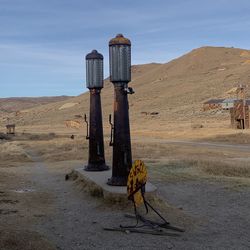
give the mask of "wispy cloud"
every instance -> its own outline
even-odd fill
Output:
[[[100,51],[105,57],[105,75],[108,76],[108,40],[117,33],[123,33],[132,40],[132,60],[133,64],[152,62],[165,62],[194,48],[205,45],[225,45],[250,48],[248,33],[250,26],[249,14],[250,10],[250,4],[249,0],[230,1],[226,0],[213,0],[209,1],[191,0],[149,0],[145,1],[135,0],[118,1],[114,0],[76,0],[72,1],[64,0],[45,0],[41,1],[27,0],[0,0],[0,85],[4,84],[4,91],[9,94],[10,88],[20,94],[20,85],[22,85],[26,92],[31,88],[35,96],[37,91],[41,91],[45,94],[62,93],[79,94],[82,90],[85,79],[85,66],[84,58],[86,54],[94,48]]]

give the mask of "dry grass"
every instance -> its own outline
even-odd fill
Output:
[[[11,142],[7,141],[9,142],[2,142],[0,145],[0,153],[1,151],[0,158],[0,165],[1,167],[5,167],[14,165],[19,164],[22,162],[29,162],[31,161],[27,155],[26,155],[25,151],[21,145],[17,142]]]
[[[225,177],[246,178],[250,178],[250,168],[249,164],[242,162],[229,162],[205,160],[191,160],[188,159],[184,160],[177,160],[166,162],[163,166],[162,163],[158,164],[154,164],[149,167],[149,169],[152,174],[152,176],[158,179],[177,179],[181,180],[186,179],[197,179],[210,177]]]
[[[46,141],[53,140],[53,139],[62,137],[53,132],[49,132],[51,133],[19,133],[12,137],[12,140],[21,141]]]
[[[249,131],[240,131],[235,130],[235,133],[230,134],[226,135],[217,135],[206,139],[207,141],[218,142],[228,143],[235,144],[250,144],[250,136]]]
[[[164,143],[164,140],[159,139],[141,138],[141,140],[137,140],[132,143],[133,159],[140,159],[144,160],[149,169],[152,178],[184,180],[187,179],[222,177],[250,178],[250,167],[248,159],[250,159],[248,151],[243,152],[225,148],[218,150],[218,148],[200,147],[181,144],[174,144]],[[26,162],[31,161],[26,152],[34,151],[36,155],[41,156],[42,160],[53,163],[65,161],[82,161],[87,162],[88,158],[88,143],[83,136],[76,135],[74,140],[70,139],[70,135],[58,135],[51,133],[45,134],[28,134],[18,137],[18,141],[5,142],[0,144],[1,153],[0,158],[1,162],[6,162],[10,163],[17,162]],[[106,161],[109,165],[112,160],[112,147],[108,147],[109,138],[105,136],[105,151]],[[242,139],[245,135],[239,134],[222,137],[237,140]]]
[[[199,167],[206,173],[210,175],[220,176],[233,177],[250,178],[250,169],[249,164],[245,163],[227,163],[219,161],[215,162],[203,161],[199,161],[196,163],[198,167]]]
[[[36,153],[37,154],[41,156],[44,161],[53,162],[59,161],[78,160],[87,159],[87,151],[88,153],[87,146],[88,146],[86,142],[85,141],[81,139],[77,139],[73,140],[69,138],[55,138],[55,139],[47,141],[32,141],[26,142],[25,146],[26,150],[35,149]]]
[[[218,151],[218,149],[204,148],[176,145],[172,145],[154,142],[151,143],[137,142],[133,144],[133,159],[143,159],[151,172],[153,177],[159,176],[168,178],[185,179],[205,177],[215,177],[220,176],[227,177],[250,178],[250,168],[248,162],[232,159],[235,157],[247,157],[248,153],[244,152],[241,153],[230,150],[222,150]],[[35,147],[46,161],[57,162],[55,161],[82,160],[87,161],[88,157],[88,142],[83,138],[81,137],[75,140],[71,140],[66,138],[59,138],[46,142],[39,142]],[[106,142],[106,161],[111,163],[112,148],[107,146],[107,139]]]

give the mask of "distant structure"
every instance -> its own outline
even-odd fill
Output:
[[[7,132],[5,133],[15,135],[15,124],[9,124],[7,125],[6,126]]]
[[[229,110],[234,107],[234,103],[237,102],[238,99],[234,98],[228,98],[226,99],[211,99],[203,103],[203,111],[216,110]],[[246,99],[246,105],[250,106],[250,99]]]
[[[64,122],[66,127],[69,128],[74,128],[79,129],[81,127],[81,123],[79,121],[73,120],[67,120]]]
[[[234,103],[239,99],[233,98],[227,98],[229,99],[224,99],[222,102],[222,109],[225,110],[229,110],[234,107]]]
[[[231,124],[232,128],[239,129],[248,129],[249,127],[249,106],[247,101],[246,100],[246,90],[247,86],[242,84],[241,84],[237,87],[236,87],[229,92],[231,93],[235,93],[237,96],[237,100],[234,101],[234,104],[232,108],[230,108],[231,120]]]
[[[211,99],[207,101],[203,104],[203,111],[206,111],[216,109],[222,109],[222,104],[225,99]]]
[[[247,85],[239,84],[238,86],[234,87],[225,93],[229,95],[229,98],[223,99],[211,99],[203,103],[203,111],[216,110],[229,110],[230,112],[231,123],[231,127],[237,129],[248,129],[249,127],[249,112],[250,100],[246,98],[246,91]]]
[[[234,102],[234,107],[232,108],[230,108],[231,122],[231,127],[235,129],[248,129],[249,127],[249,106],[245,104],[244,106],[244,100],[238,100]]]

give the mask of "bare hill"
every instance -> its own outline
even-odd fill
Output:
[[[204,47],[194,50],[176,59],[164,64],[154,64],[136,65],[132,67],[132,81],[129,85],[135,89],[135,94],[129,97],[130,101],[130,114],[132,127],[135,124],[142,128],[152,128],[151,126],[165,127],[168,122],[189,122],[192,120],[201,120],[206,118],[208,114],[201,111],[202,103],[210,98],[218,98],[224,96],[226,91],[238,83],[248,83],[250,80],[250,51],[241,49],[218,47]],[[81,95],[66,100],[37,107],[30,109],[18,116],[13,118],[18,125],[53,124],[59,124],[68,119],[75,119],[88,112],[89,102],[89,94],[85,93]],[[106,79],[105,86],[102,92],[103,113],[106,126],[108,114],[112,113],[113,105],[113,85]],[[225,115],[223,119],[227,119]]]
[[[50,103],[66,100],[73,97],[65,96],[57,96],[53,97],[18,97],[4,98],[0,98],[0,112],[4,112],[8,113],[15,112],[22,110],[27,109],[38,106],[43,105]]]

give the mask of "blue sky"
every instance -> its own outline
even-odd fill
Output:
[[[126,0],[120,1],[111,0],[0,0],[0,97],[25,96],[78,95],[85,91],[85,55],[95,48],[105,56],[105,76],[108,77],[108,41],[118,33],[122,33],[132,41],[132,64],[140,64],[154,62],[166,62],[183,54],[195,48],[208,45],[213,46],[224,46],[250,49],[250,0],[244,0],[146,0]]]

